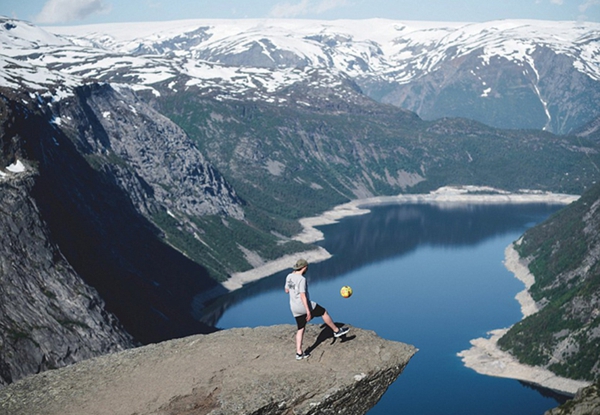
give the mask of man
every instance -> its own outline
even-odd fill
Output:
[[[299,259],[293,267],[293,271],[286,278],[285,287],[285,292],[289,294],[291,311],[296,321],[298,329],[296,336],[296,359],[301,360],[310,356],[309,353],[303,351],[302,346],[304,332],[306,324],[314,317],[322,317],[326,325],[332,329],[336,338],[344,335],[350,330],[347,328],[338,328],[334,323],[327,311],[320,305],[310,300],[306,278],[304,276],[308,268],[308,262],[304,259]]]

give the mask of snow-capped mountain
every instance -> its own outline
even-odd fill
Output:
[[[412,110],[425,119],[456,116],[475,119],[494,126],[509,128],[536,128],[565,133],[593,119],[600,111],[592,103],[600,101],[600,24],[592,23],[506,20],[479,23],[402,22],[382,19],[326,21],[289,20],[200,20],[111,24],[40,29],[25,22],[3,19],[0,28],[1,53],[0,86],[61,84],[68,87],[74,80],[93,79],[130,85],[135,89],[150,89],[156,93],[167,88],[175,91],[192,88],[220,99],[241,98],[286,104],[291,98],[282,93],[287,87],[301,83],[340,89],[340,97],[347,95],[342,85],[349,80],[356,83],[371,98]]]

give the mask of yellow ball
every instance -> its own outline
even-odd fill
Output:
[[[349,286],[343,286],[340,291],[341,296],[345,298],[347,298],[351,296],[353,292],[351,287]]]

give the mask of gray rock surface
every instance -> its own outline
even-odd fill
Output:
[[[2,215],[0,222],[0,387],[30,374],[68,365],[103,354],[124,350],[134,345],[133,338],[122,329],[115,316],[105,310],[105,305],[98,292],[86,284],[64,258],[59,248],[53,243],[40,215],[38,208],[30,193],[35,180],[28,165],[26,172],[0,177],[0,211]]]
[[[231,329],[206,335],[198,335],[146,346],[96,358],[68,367],[29,377],[0,390],[0,412],[13,415],[102,414],[120,415],[181,414],[364,414],[379,400],[390,384],[396,380],[417,349],[409,345],[380,338],[373,332],[352,327],[346,338],[334,339],[330,329],[311,324],[306,328],[305,345],[311,345],[311,358],[295,361],[295,326],[285,325],[267,327]]]
[[[107,85],[94,85],[80,88],[74,103],[68,100],[54,108],[61,120],[61,127],[77,144],[80,151],[90,157],[107,157],[111,162],[102,168],[109,170],[121,188],[125,189],[140,212],[147,214],[156,208],[153,204],[157,203],[170,211],[192,216],[220,215],[243,219],[244,215],[239,198],[229,184],[208,162],[181,128],[140,100],[127,88],[121,88],[119,92]]]

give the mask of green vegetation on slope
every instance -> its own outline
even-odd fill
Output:
[[[244,201],[245,223],[251,231],[257,231],[255,247],[263,243],[261,233],[272,238],[268,244],[276,244],[300,232],[299,218],[317,215],[335,206],[357,198],[404,193],[425,193],[447,185],[486,185],[508,190],[533,189],[580,194],[595,178],[600,160],[596,143],[534,131],[502,131],[465,119],[446,119],[427,123],[410,112],[354,96],[344,101],[332,96],[315,98],[313,106],[271,104],[257,101],[217,100],[205,97],[193,90],[175,93],[166,89],[159,100],[160,111],[185,130],[208,160],[231,185],[240,199]],[[249,266],[241,250],[227,249],[221,252],[212,252],[215,264],[208,266],[220,275],[233,271],[241,271]],[[210,234],[216,227],[207,231],[206,240],[217,240],[223,236]],[[166,230],[172,244],[176,234],[172,227]]]
[[[533,131],[501,131],[468,120],[452,119],[427,122],[396,108],[373,104],[373,108],[356,108],[345,112],[272,105],[264,103],[220,102],[200,98],[191,93],[164,98],[160,109],[185,130],[211,162],[225,177],[248,204],[281,217],[295,219],[316,214],[342,202],[362,196],[425,192],[447,185],[488,185],[508,190],[535,189],[578,194],[591,184],[598,173],[595,164],[600,164],[600,157],[595,143]],[[406,179],[407,175],[420,179]]]
[[[193,226],[184,223],[176,219],[165,212],[160,212],[153,215],[153,220],[166,234],[167,242],[185,254],[193,260],[206,267],[213,278],[224,282],[232,272],[246,271],[251,268],[250,264],[243,256],[243,252],[240,247],[256,254],[265,260],[272,260],[287,254],[307,249],[305,245],[299,242],[291,240],[283,242],[272,235],[255,228],[242,221],[230,218],[225,219],[215,216],[207,216],[199,218],[193,218]]]
[[[562,376],[591,380],[598,379],[600,374],[600,310],[598,306],[600,298],[600,264],[597,250],[600,246],[600,216],[597,211],[600,204],[600,185],[596,185],[576,202],[556,214],[550,219],[526,232],[521,243],[515,246],[522,258],[532,258],[529,267],[536,280],[530,291],[535,300],[545,305],[542,310],[516,324],[498,343],[502,348],[511,352],[524,363],[543,366]]]

